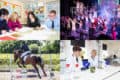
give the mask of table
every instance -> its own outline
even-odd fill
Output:
[[[11,32],[1,35],[0,36],[0,40],[59,40],[59,35],[60,33],[59,32],[47,29],[46,28],[41,30],[35,30],[31,28],[25,27],[23,27],[23,28],[16,32]]]
[[[111,66],[107,66],[106,68],[102,69],[97,69],[95,73],[90,73],[90,70],[83,71],[77,72],[73,72],[61,74],[61,80],[120,80],[120,72],[117,71],[120,71],[120,65],[119,67]]]

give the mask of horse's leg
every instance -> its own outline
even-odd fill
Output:
[[[44,69],[44,64],[43,60],[39,57],[37,57],[37,63],[41,68],[44,75],[44,76],[48,76],[47,75]]]
[[[47,75],[44,69],[44,64],[40,64],[40,66],[42,70],[42,71],[44,74],[44,76],[48,76]]]
[[[41,77],[39,71],[39,70],[35,64],[33,64],[33,66],[35,69],[37,73],[39,78],[41,79]]]
[[[21,64],[20,66],[20,61],[17,62],[17,63],[20,68],[22,68]]]
[[[19,60],[21,61],[19,61],[21,65],[25,68],[26,68],[25,63],[24,65],[21,59]]]

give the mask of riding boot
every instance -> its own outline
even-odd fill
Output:
[[[24,64],[24,59],[23,61],[24,57],[23,56],[22,60],[22,64]]]
[[[22,60],[22,64],[24,68],[26,67],[23,59],[25,58],[23,56]]]

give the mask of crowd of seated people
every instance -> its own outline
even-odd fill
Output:
[[[20,20],[19,21],[20,18],[17,12],[12,12],[14,13],[9,14],[9,11],[7,9],[3,8],[1,8],[0,11],[0,34],[5,34],[9,32],[12,32],[17,31],[23,27],[23,26]],[[29,11],[27,15],[27,20],[26,24],[27,22],[27,27],[37,29],[46,29],[46,28],[51,30],[59,31],[60,26],[58,16],[57,18],[56,11],[55,10],[51,10],[48,14],[47,21],[46,19],[43,25],[44,25],[47,27],[45,28],[42,27],[40,21],[37,17],[33,11]]]
[[[93,40],[97,39],[100,40],[111,40],[120,39],[119,36],[120,36],[119,32],[120,33],[119,29],[120,30],[118,26],[119,26],[119,19],[114,16],[115,17],[113,17],[108,21],[107,17],[104,17],[98,14],[99,13],[97,7],[93,6],[92,7],[87,9],[87,7],[84,7],[82,11],[83,12],[79,12],[81,11],[81,7],[78,11],[78,7],[75,12],[73,12],[75,14],[72,14],[72,11],[71,14],[73,15],[71,16],[61,16],[61,39],[77,39],[75,40],[79,39],[84,40],[88,39]],[[78,29],[79,28],[81,29]]]

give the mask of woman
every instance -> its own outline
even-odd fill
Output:
[[[27,26],[31,27],[32,28],[36,28],[34,29],[39,28],[41,27],[39,19],[37,18],[33,12],[29,12],[28,15],[27,22]]]
[[[22,28],[22,26],[19,20],[19,17],[17,12],[13,12],[10,17],[8,21],[8,25],[10,29],[10,30],[15,31],[20,30],[18,29]]]

